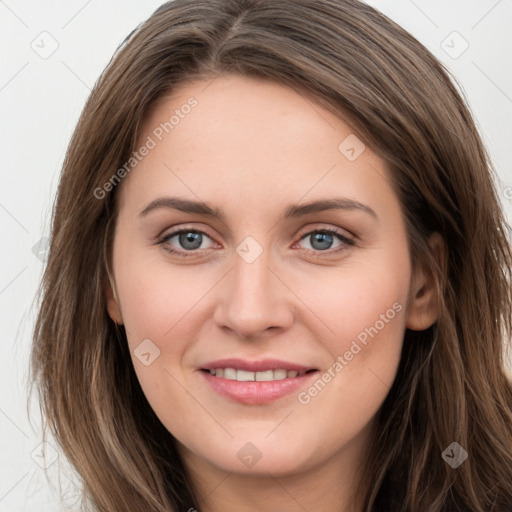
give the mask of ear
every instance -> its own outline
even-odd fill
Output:
[[[109,281],[106,288],[107,310],[110,317],[113,321],[119,325],[123,325],[123,321],[119,302],[116,291],[115,285],[109,275]]]
[[[427,329],[434,324],[438,317],[439,311],[438,301],[439,297],[438,285],[436,277],[430,269],[423,265],[414,272],[409,295],[409,302],[406,317],[406,327],[409,329],[419,331]],[[445,246],[442,238],[439,233],[433,233],[429,240],[429,245],[440,269],[444,273],[446,268],[445,259]]]

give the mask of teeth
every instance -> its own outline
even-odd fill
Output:
[[[236,380],[241,382],[256,381],[260,382],[267,381],[282,380],[286,378],[293,378],[304,375],[307,372],[299,372],[295,370],[288,370],[282,369],[270,370],[255,372],[231,368],[221,368],[217,369],[209,369],[210,374],[230,380]]]
[[[287,372],[286,370],[276,369],[278,370],[274,370],[274,379],[277,380],[281,380],[286,378],[287,376]]]
[[[254,381],[255,379],[255,372],[253,372],[242,370],[237,370],[236,373],[236,380],[239,381]]]
[[[254,380],[262,382],[263,381],[270,381],[274,380],[274,371],[272,370],[267,370],[269,371],[265,371],[255,372],[255,376]]]
[[[235,369],[231,368],[226,368],[225,367],[223,376],[225,379],[232,380],[236,380],[237,372]]]

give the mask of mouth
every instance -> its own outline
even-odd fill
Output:
[[[228,368],[220,368],[202,369],[202,371],[207,372],[211,375],[219,378],[223,378],[229,380],[235,380],[239,382],[263,382],[278,381],[286,379],[301,377],[307,374],[318,371],[316,369],[302,370],[303,371],[293,370],[287,370],[283,368],[275,369],[269,369],[261,371],[250,371],[238,368],[226,367]]]
[[[225,398],[242,404],[255,405],[268,403],[284,397],[288,395],[309,383],[312,378],[318,374],[319,369],[284,361],[272,360],[252,361],[237,359],[215,361],[205,364],[200,370],[211,389]]]

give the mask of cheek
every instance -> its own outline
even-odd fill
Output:
[[[363,281],[353,283],[357,287],[357,292],[340,291],[329,301],[325,302],[323,312],[334,334],[323,337],[322,344],[329,354],[332,362],[329,366],[331,379],[326,375],[324,379],[335,382],[333,387],[343,390],[343,396],[347,398],[358,396],[365,401],[364,392],[372,394],[373,386],[381,387],[385,395],[394,378],[400,357],[405,326],[404,303],[406,295],[396,283],[383,281],[379,282]],[[322,304],[317,304],[318,312]]]
[[[299,409],[295,410],[294,421],[307,426],[310,418],[314,418],[311,435],[321,429],[324,441],[321,447],[316,449],[318,454],[326,456],[357,436],[377,413],[388,394],[395,377],[400,360],[405,324],[405,309],[406,287],[390,275],[379,280],[370,279],[367,273],[359,278],[355,275],[339,281],[355,286],[337,289],[336,295],[315,303],[312,308],[322,312],[336,334],[322,337],[322,344],[329,354],[327,365],[310,387],[303,389],[298,396]]]
[[[121,300],[122,316],[131,343],[147,338],[162,341],[168,338],[173,338],[173,349],[180,347],[180,340],[175,337],[193,317],[202,297],[211,289],[215,282],[211,275],[204,274],[198,279],[198,272],[193,270],[191,266],[186,268],[179,268],[166,262],[163,256],[154,251],[154,255],[134,254],[132,250],[130,259],[119,257],[117,263],[116,282]]]
[[[147,256],[135,257],[133,250],[131,260],[119,258],[117,262],[116,282],[121,300],[122,315],[135,371],[143,392],[157,415],[170,430],[187,432],[191,428],[204,429],[204,416],[200,408],[193,414],[188,414],[195,404],[186,390],[192,389],[182,370],[183,359],[197,334],[201,322],[197,316],[200,312],[200,300],[216,281],[209,283],[195,277],[193,271],[180,269],[172,269],[161,261],[151,261]]]
[[[304,298],[309,308],[317,314],[315,322],[307,326],[313,332],[320,333],[321,327],[323,335],[319,340],[334,358],[345,353],[355,341],[368,350],[360,350],[358,359],[362,361],[372,352],[380,352],[385,343],[376,343],[370,344],[370,340],[387,340],[391,343],[395,342],[400,345],[405,326],[404,314],[409,284],[409,265],[407,253],[397,251],[386,253],[376,251],[364,261],[350,264],[330,273],[328,280],[322,280],[320,276],[305,279],[295,276],[297,294]],[[324,284],[322,289],[318,283]]]
[[[319,340],[323,348],[328,352],[330,361],[314,387],[306,390],[299,400],[303,405],[312,404],[319,415],[329,422],[329,415],[345,422],[356,417],[346,412],[356,411],[360,421],[374,415],[387,395],[394,380],[400,359],[406,320],[405,316],[410,274],[409,258],[405,242],[390,245],[396,250],[380,251],[369,255],[367,260],[350,265],[333,273],[322,293],[313,293],[314,281],[310,281],[301,290],[302,296],[307,297],[309,306],[328,328],[309,325],[309,331],[323,334]],[[331,407],[334,402],[339,409],[333,412]]]
[[[183,372],[185,366],[190,369],[187,358],[190,349],[198,339],[201,327],[212,313],[204,311],[205,298],[219,280],[219,273],[212,270],[201,272],[191,266],[179,268],[170,264],[159,252],[153,250],[149,256],[147,251],[124,250],[120,239],[114,257],[116,283],[120,297],[123,320],[135,371],[145,395],[158,416],[162,418],[169,414],[168,406],[171,396],[174,411],[185,410],[190,407],[190,396],[183,390],[191,388],[191,383],[187,381],[190,372]],[[188,418],[185,425],[190,425],[190,417],[176,415],[171,423],[181,423],[179,417]],[[130,253],[130,258],[122,256]],[[198,410],[197,418],[202,417]]]

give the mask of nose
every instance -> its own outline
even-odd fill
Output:
[[[223,281],[223,285],[214,314],[215,323],[221,329],[230,331],[234,335],[241,339],[256,339],[276,334],[287,329],[293,324],[294,318],[293,295],[284,278],[275,268],[270,268],[271,261],[266,250],[256,260],[249,263],[235,253],[234,258],[234,268]]]

